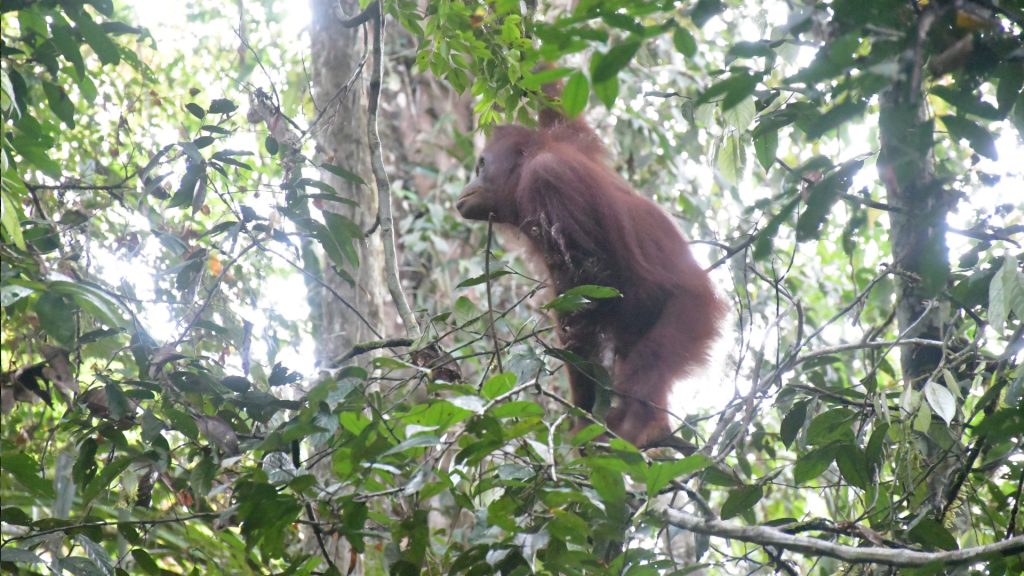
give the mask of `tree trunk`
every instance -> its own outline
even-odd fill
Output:
[[[949,276],[949,259],[945,236],[947,215],[956,199],[935,177],[932,160],[934,118],[928,116],[922,79],[925,75],[925,40],[941,6],[929,5],[910,22],[915,31],[908,35],[909,43],[900,58],[900,77],[880,99],[880,130],[881,146],[878,161],[879,173],[886,187],[891,225],[891,249],[895,267],[897,292],[896,319],[901,338],[942,340],[949,318],[947,307],[937,304]],[[945,505],[946,484],[959,461],[960,451],[953,447],[939,450],[933,442],[916,443],[923,458],[916,470],[926,474],[928,491],[918,516],[939,516]],[[916,393],[914,406],[925,410],[926,397],[921,392],[943,361],[943,348],[915,345],[902,345],[900,357],[905,398]],[[905,489],[914,493],[918,486],[906,485]],[[901,414],[905,420],[915,418],[915,414]]]
[[[314,129],[318,158],[359,175],[365,181],[372,182],[367,136],[367,76],[358,68],[368,50],[363,28],[345,29],[340,24],[340,14],[335,10],[340,0],[311,0],[311,22],[312,94],[319,120]],[[324,286],[316,285],[315,298],[318,302],[310,308],[318,317],[313,319],[319,364],[324,367],[350,350],[355,344],[376,338],[382,330],[383,282],[383,259],[381,243],[371,236],[358,246],[359,266],[343,270],[352,277],[350,282],[334,270],[328,259],[321,257]],[[340,195],[354,200],[358,205],[350,206],[339,203],[325,203],[321,208],[343,214],[365,231],[373,231],[378,211],[377,198],[370,187],[357,185],[322,170],[320,178],[335,188]],[[341,574],[362,574],[363,568],[346,540],[327,534],[317,535],[306,530],[304,545],[308,552],[319,555],[327,554]],[[332,484],[330,462],[328,457],[312,469],[323,485]],[[357,0],[341,0],[340,4],[346,18],[360,12]]]
[[[946,316],[945,311],[930,303],[944,288],[949,275],[948,253],[945,239],[946,219],[953,198],[934,177],[932,162],[934,119],[927,116],[922,79],[924,75],[924,39],[935,18],[935,11],[927,10],[916,18],[916,39],[911,34],[911,44],[904,52],[900,60],[901,78],[881,97],[879,173],[886,187],[890,207],[891,235],[890,243],[897,276],[897,321],[900,334],[905,338],[941,339]],[[941,361],[941,350],[933,347],[902,346],[901,363],[905,385],[919,389]]]
[[[341,26],[335,8],[338,0],[312,0],[311,46],[313,98],[321,118],[314,132],[318,150],[324,160],[358,174],[367,182],[372,181],[367,140],[366,76],[356,70],[366,52],[363,28],[346,29]],[[355,282],[351,284],[331,269],[324,259],[324,280],[331,289],[323,292],[319,308],[320,333],[316,334],[318,358],[323,365],[351,349],[352,345],[375,337],[367,322],[379,331],[382,325],[382,247],[371,237],[359,245],[359,268],[347,271]],[[357,208],[334,202],[324,208],[349,216],[363,231],[373,230],[378,210],[377,199],[370,187],[358,185],[323,171],[320,177],[335,188],[339,194],[358,202]],[[345,0],[341,4],[347,16],[358,14],[358,2]],[[366,319],[365,323],[345,302]],[[360,75],[353,81],[353,74]]]

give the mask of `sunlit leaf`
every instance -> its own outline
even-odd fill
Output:
[[[589,98],[590,91],[589,84],[586,77],[582,73],[577,71],[571,75],[565,87],[562,97],[562,104],[566,115],[571,118],[578,116],[585,108]]]
[[[758,161],[767,174],[775,163],[778,144],[778,135],[777,131],[766,131],[754,139],[754,144],[755,154]]]
[[[80,32],[103,64],[117,65],[121,59],[120,49],[100,26],[83,10],[74,10],[68,13],[77,25]]]
[[[973,150],[981,155],[994,160],[998,158],[994,137],[986,128],[968,119],[957,116],[946,115],[940,117],[954,139],[964,139],[968,140]]]
[[[946,387],[932,380],[928,380],[925,384],[923,391],[926,399],[933,412],[941,418],[948,426],[956,415],[957,407],[956,399]]]
[[[673,32],[673,43],[676,49],[682,54],[688,58],[692,58],[697,53],[697,43],[693,36],[688,30],[681,26],[677,26]]]

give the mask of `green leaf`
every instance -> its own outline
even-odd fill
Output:
[[[75,107],[67,94],[63,88],[49,82],[43,82],[43,90],[50,108],[59,119],[70,128],[75,128]]]
[[[337,194],[336,189],[328,183],[322,181],[309,178],[300,178],[295,182],[295,186],[299,188],[311,187],[322,191],[328,194],[329,196],[333,196]]]
[[[863,115],[867,105],[865,101],[853,101],[847,100],[836,105],[820,116],[803,130],[808,140],[813,141],[818,139],[826,133],[839,127],[852,119]]]
[[[105,31],[82,9],[68,13],[76,23],[85,40],[90,46],[103,64],[117,65],[120,61],[120,52],[117,44],[113,42]]]
[[[134,459],[130,456],[123,456],[107,464],[102,470],[88,485],[83,493],[83,506],[88,504],[102,492],[107,490],[111,483],[118,477],[133,463]]]
[[[206,112],[203,108],[194,102],[189,103],[185,104],[185,109],[197,118],[201,120],[205,118]]]
[[[596,424],[589,424],[575,434],[572,438],[572,446],[582,446],[597,438],[597,437],[606,432],[606,430],[603,426]]]
[[[237,503],[238,518],[242,521],[241,532],[250,548],[259,545],[262,554],[276,557],[284,554],[283,546],[286,540],[281,537],[302,511],[302,506],[292,495],[275,491],[275,487],[263,482],[243,481],[236,484],[235,496]]]
[[[232,131],[226,128],[220,126],[208,124],[205,124],[200,127],[200,130],[217,134],[222,135],[228,135],[232,134]],[[216,154],[212,158],[217,159],[219,152]]]
[[[202,149],[207,147],[211,145],[215,142],[215,137],[207,135],[202,135],[193,140],[193,144],[195,145],[197,149]]]
[[[619,84],[617,76],[609,80],[599,83],[594,83],[592,89],[595,95],[607,108],[612,108],[619,93]]]
[[[725,10],[725,6],[723,0],[698,0],[690,12],[690,16],[695,25],[700,28],[704,26],[707,22],[717,15]]]
[[[221,379],[220,383],[234,392],[238,393],[242,393],[246,392],[252,388],[252,383],[247,378],[240,376],[227,376]]]
[[[4,189],[0,194],[0,220],[4,231],[9,239],[21,250],[26,250],[26,245],[22,233],[20,223],[20,211],[17,202],[8,194],[6,190],[8,183],[14,181],[7,178],[17,178],[18,176],[14,174],[8,175],[6,169],[1,177],[3,179]],[[18,185],[23,186],[19,179]]]
[[[164,412],[165,416],[170,420],[171,428],[181,433],[188,438],[194,441],[198,439],[199,431],[194,419],[184,412],[172,407],[165,407]]]
[[[753,96],[748,96],[735,105],[728,109],[722,108],[722,117],[726,122],[728,126],[734,128],[740,132],[745,132],[752,122],[756,114],[756,105]]]
[[[354,269],[359,266],[359,256],[356,244],[364,239],[363,232],[355,222],[343,215],[335,212],[325,211],[323,215],[326,226],[337,245]]]
[[[737,134],[731,134],[726,136],[718,152],[716,167],[720,176],[731,185],[735,186],[741,179],[743,172],[745,153],[742,142]]]
[[[796,227],[798,241],[806,241],[818,238],[820,234],[820,228],[832,213],[832,208],[842,195],[852,184],[853,178],[863,165],[863,160],[859,158],[846,162],[826,177],[810,185],[807,190],[807,199],[805,208],[798,218]]]
[[[74,67],[77,75],[80,80],[86,73],[86,66],[80,50],[80,46],[74,35],[73,31],[63,18],[58,17],[54,17],[54,21],[51,25],[51,39],[60,52]]]
[[[535,403],[530,401],[515,401],[513,402],[503,402],[489,411],[492,416],[499,419],[514,418],[542,418],[545,412],[542,407]]]
[[[780,428],[780,435],[783,442],[787,448],[791,446],[802,428],[806,420],[808,401],[805,400],[795,403],[783,419]]]
[[[568,118],[573,118],[577,116],[584,110],[589,99],[590,89],[587,79],[581,72],[577,71],[571,75],[566,85],[562,95],[562,104],[564,112]]]
[[[542,308],[564,313],[580,310],[590,304],[595,300],[614,298],[621,297],[621,293],[616,289],[608,287],[593,285],[582,285],[570,289],[561,294],[545,305]]]
[[[835,451],[835,461],[843,477],[850,485],[867,491],[872,484],[872,469],[864,453],[858,446],[848,444],[839,446]]]
[[[78,308],[70,297],[51,291],[47,291],[41,295],[35,304],[34,309],[42,329],[66,348],[73,348],[76,333],[74,315]]]
[[[105,16],[109,17],[113,16],[114,8],[112,0],[86,0],[87,3],[95,7],[97,11]]]
[[[96,455],[98,447],[98,443],[94,438],[90,437],[83,440],[78,449],[78,456],[72,470],[72,477],[74,481],[79,487],[83,487],[94,478],[98,468],[96,462]]]
[[[320,164],[320,168],[342,179],[357,185],[364,186],[366,185],[365,180],[358,175],[346,169],[334,164],[326,163],[327,162]]]
[[[155,576],[160,576],[162,572],[158,565],[145,549],[138,548],[131,549],[131,555],[137,567],[147,574]]]
[[[1024,71],[1018,62],[1009,61],[1002,64],[999,71],[999,79],[996,98],[999,112],[1004,117],[1008,114],[1022,93],[1022,87],[1024,87]]]
[[[413,448],[434,447],[441,445],[442,443],[439,437],[427,434],[420,434],[406,440],[386,451],[381,455],[384,456],[400,453]]]
[[[747,485],[730,491],[726,500],[722,507],[721,518],[725,520],[732,518],[752,508],[760,501],[763,496],[763,487],[759,484]]]
[[[917,432],[922,434],[926,434],[930,431],[932,413],[929,404],[925,403],[921,403],[918,407],[911,427]]]
[[[987,120],[1001,120],[1006,114],[987,102],[981,100],[981,94],[974,90],[945,85],[937,85],[929,89],[930,93],[939,97],[956,107],[959,113],[976,115]]]
[[[454,305],[454,310],[456,321],[460,324],[464,324],[475,320],[481,313],[475,303],[466,296],[460,296],[456,301]]]
[[[7,284],[0,287],[0,307],[7,307],[17,302],[26,297],[36,293],[36,290],[30,287],[16,284]]]
[[[344,503],[341,511],[342,525],[346,538],[352,545],[355,550],[361,553],[365,551],[365,546],[361,532],[364,528],[366,522],[369,516],[369,506],[364,502],[353,500],[349,500]]]
[[[772,253],[773,241],[782,223],[789,219],[793,211],[799,203],[800,197],[796,195],[771,218],[761,231],[758,232],[758,237],[754,245],[754,256],[755,260],[762,260],[768,257]]]
[[[11,570],[17,573],[16,564],[46,564],[40,557],[30,550],[19,548],[12,546],[6,546],[0,549],[0,562],[4,563],[6,566],[9,562]],[[68,568],[68,566],[62,566],[62,568]],[[4,518],[5,523],[8,520]]]
[[[77,303],[97,320],[109,327],[116,328],[126,326],[120,302],[98,287],[90,283],[85,282],[53,281],[48,286],[49,290],[55,293],[71,296]]]
[[[817,415],[808,426],[807,437],[808,442],[813,445],[824,445],[834,441],[852,438],[851,425],[857,414],[846,408],[836,408]]]
[[[879,421],[872,432],[865,451],[865,457],[867,462],[873,471],[879,469],[882,463],[885,452],[885,443],[889,429],[889,424]]]
[[[37,497],[51,500],[54,496],[53,483],[43,479],[39,474],[40,467],[37,461],[23,451],[8,451],[0,455],[0,469],[12,475],[24,488]]]
[[[688,29],[678,25],[673,32],[673,43],[677,51],[690,59],[697,54],[697,44],[695,39]]]
[[[574,543],[580,546],[585,546],[592,529],[591,525],[585,520],[578,515],[568,511],[555,508],[552,512],[552,519],[548,526],[552,536],[562,541]]]
[[[776,159],[778,144],[778,133],[776,129],[764,132],[754,139],[754,146],[756,158],[767,174],[774,164]]]
[[[602,465],[593,467],[590,477],[591,483],[605,504],[610,508],[617,509],[622,507],[625,503],[626,493],[623,475],[618,471],[614,470]]]
[[[703,454],[694,454],[682,459],[666,462],[653,462],[647,472],[646,478],[647,492],[652,497],[656,495],[675,478],[693,473],[704,469],[713,464],[712,460]]]
[[[722,110],[728,110],[746,99],[753,94],[761,77],[753,75],[747,70],[741,70],[734,73],[727,78],[714,84],[703,93],[698,100],[698,104],[714,101],[717,97],[722,96],[721,105]]]
[[[111,381],[106,384],[105,389],[106,396],[110,417],[115,420],[121,420],[130,414],[130,405],[124,392],[118,384]]]
[[[956,538],[939,522],[931,518],[924,518],[908,532],[908,536],[913,540],[925,546],[930,549],[937,549],[949,551],[960,549],[959,548]]]
[[[552,83],[573,73],[573,69],[560,67],[549,68],[545,67],[535,72],[537,73],[530,72],[525,74],[521,84],[522,87],[529,90],[540,90],[544,85]]]
[[[4,506],[0,511],[0,521],[13,525],[20,526],[31,526],[33,521],[31,516],[21,508],[13,506]]]
[[[732,44],[729,48],[728,55],[734,58],[756,58],[760,57],[767,58],[774,58],[775,52],[771,46],[771,42],[766,40],[758,41],[743,41]]]
[[[629,40],[612,47],[606,54],[596,53],[592,59],[591,77],[594,84],[600,84],[615,78],[620,71],[628,65],[640,47],[640,42],[635,40]]]
[[[481,392],[484,398],[488,400],[492,400],[497,397],[508,392],[513,389],[516,383],[516,377],[514,373],[506,372],[494,376],[487,380],[483,385]]]
[[[798,484],[803,484],[820,476],[829,466],[832,462],[835,456],[835,450],[833,445],[828,445],[811,451],[798,457],[793,469],[793,474],[794,482]]]
[[[235,103],[227,99],[213,99],[207,111],[211,114],[228,114],[235,111],[238,107]]]
[[[456,289],[465,288],[486,283],[489,279],[493,280],[500,277],[511,274],[511,272],[503,269],[504,270],[494,270],[489,273],[491,274],[483,274],[469,278],[459,283],[456,287]]]
[[[995,144],[995,139],[988,130],[974,122],[965,118],[949,115],[939,116],[954,140],[963,139],[968,140],[973,150],[981,155],[994,160],[999,159]]]
[[[989,284],[988,291],[989,308],[988,313],[988,319],[993,329],[998,332],[1003,332],[1011,313],[1015,313],[1018,319],[1024,318],[1024,274],[1017,267],[1017,260],[1011,256],[1005,256],[1001,265]]]
[[[273,136],[269,135],[265,138],[264,144],[267,151],[272,157],[277,154],[279,150],[279,145],[277,140]]]
[[[196,193],[206,172],[205,163],[192,163],[188,165],[177,190],[166,207],[171,208],[175,208],[185,206],[192,206],[195,199]]]
[[[923,391],[926,399],[934,414],[938,415],[949,426],[956,414],[957,408],[956,399],[947,387],[932,380],[929,380],[925,383]]]

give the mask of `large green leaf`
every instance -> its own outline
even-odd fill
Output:
[[[994,137],[986,128],[968,119],[958,116],[946,115],[940,117],[954,139],[964,139],[968,140],[973,150],[981,155],[994,160],[998,158]]]
[[[587,79],[582,73],[577,71],[571,75],[565,87],[562,97],[562,104],[566,115],[571,118],[578,116],[585,108],[589,99],[590,89]]]
[[[616,77],[620,70],[626,67],[640,48],[640,42],[636,40],[628,40],[614,46],[605,53],[595,53],[592,60],[591,77],[594,84],[600,84],[608,81]]]

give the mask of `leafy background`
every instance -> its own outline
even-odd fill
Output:
[[[4,1],[0,103],[3,121],[0,299],[3,309],[0,558],[3,568],[28,573],[345,573],[349,564],[367,573],[945,573],[1012,574],[1021,571],[1022,401],[1021,320],[1024,316],[1022,135],[1024,128],[1022,10],[1013,2],[691,2],[580,2],[573,8],[504,2],[385,3],[383,149],[391,174],[404,286],[422,328],[423,337],[326,351],[317,307],[328,278],[355,279],[362,245],[378,238],[332,207],[359,204],[330,184],[329,176],[361,189],[373,186],[373,175],[326,156],[313,139],[323,115],[310,96],[309,43],[297,10],[269,0],[226,6],[194,0],[160,21],[142,3]],[[642,453],[616,439],[607,449],[582,449],[601,427],[572,438],[562,391],[563,360],[542,307],[551,299],[509,241],[455,218],[453,204],[489,126],[508,120],[530,124],[543,103],[539,87],[558,78],[566,83],[560,104],[569,115],[585,114],[613,150],[618,170],[676,218],[734,306],[717,373],[679,387],[680,434],[702,447],[698,454]],[[427,81],[442,92],[414,159],[403,150],[406,95]],[[863,565],[813,546],[818,541],[900,552],[904,558]],[[992,544],[1005,547],[962,563],[909,564],[910,552],[970,551]],[[252,120],[257,94],[277,108],[284,130]],[[809,549],[766,541],[779,531],[816,538]],[[717,520],[775,532],[726,533]],[[381,337],[406,338],[393,313]],[[592,293],[559,300],[555,305],[577,306]],[[672,513],[690,514],[712,538]],[[325,542],[349,547],[340,557]],[[559,65],[535,74],[540,61]]]

